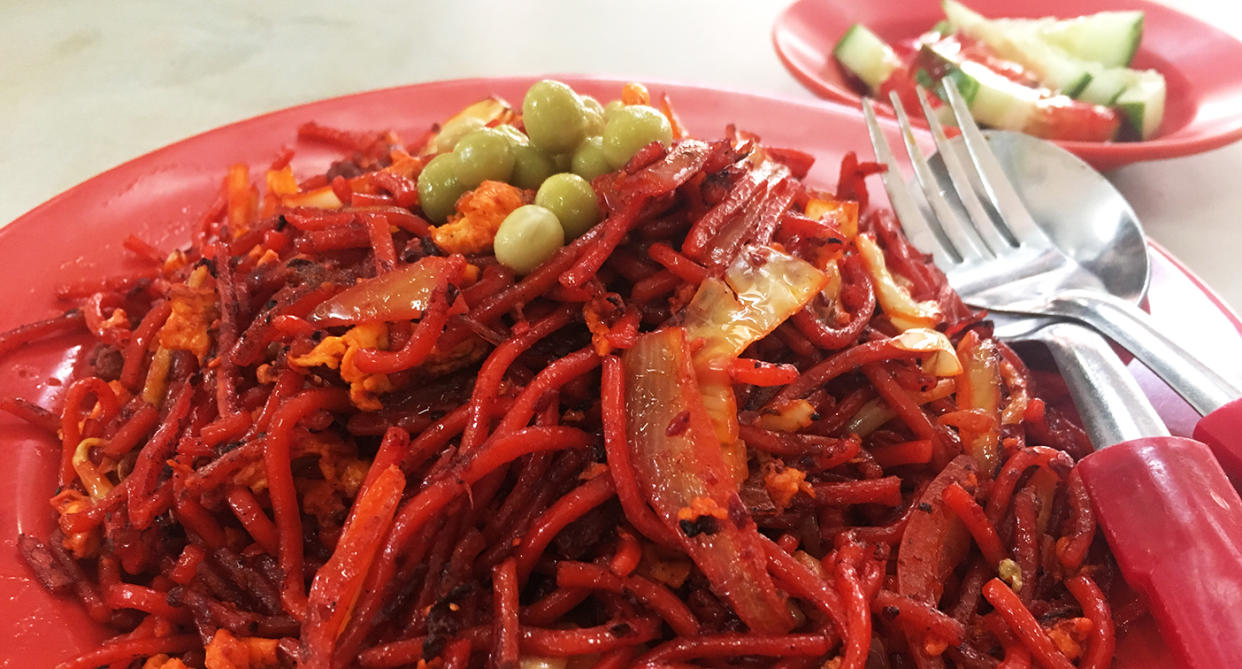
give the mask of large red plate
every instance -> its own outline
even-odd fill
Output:
[[[1155,138],[1142,142],[1060,142],[1063,146],[1101,170],[1134,162],[1190,155],[1242,139],[1242,44],[1218,29],[1165,6],[1144,0],[1021,0],[967,0],[970,7],[989,17],[1071,17],[1103,10],[1136,9],[1145,11],[1143,39],[1133,62],[1134,68],[1159,70],[1167,78],[1168,96],[1164,124]],[[944,17],[938,0],[908,0],[900,2],[856,2],[852,0],[797,0],[778,17],[773,29],[773,43],[782,61],[801,82],[820,95],[857,107],[860,93],[848,83],[831,53],[835,44],[850,25],[862,22],[890,43],[913,39]]]
[[[312,119],[331,126],[360,129],[391,128],[409,138],[469,103],[491,93],[519,100],[530,79],[475,79],[408,86],[326,100],[265,115],[202,134],[131,161],[67,191],[0,230],[0,330],[57,313],[62,307],[51,296],[61,282],[120,271],[127,263],[120,243],[131,232],[166,249],[184,242],[195,219],[216,197],[226,167],[241,160],[260,170],[285,146],[293,143],[297,126]],[[49,666],[100,641],[102,634],[73,603],[48,596],[33,580],[16,552],[18,532],[47,535],[53,520],[46,500],[53,491],[56,444],[20,422],[0,414],[0,490],[9,491],[0,501],[0,640],[0,666]],[[768,143],[812,151],[819,159],[809,178],[833,186],[840,157],[852,149],[869,156],[867,135],[858,116],[843,108],[679,85],[655,85],[655,91],[668,91],[693,134],[717,137],[730,121],[761,134]],[[1158,322],[1177,328],[1192,327],[1224,350],[1237,350],[1242,343],[1238,320],[1192,276],[1163,254],[1156,253],[1150,302]],[[75,349],[70,339],[33,345],[5,360],[0,372],[1,391],[53,406],[60,387],[48,379],[64,380]],[[1179,433],[1189,428],[1185,405],[1157,383],[1149,383],[1150,392]],[[324,169],[333,156],[321,147],[300,145],[293,166],[304,175]],[[603,98],[616,97],[622,82],[564,76],[576,89]],[[1150,633],[1135,636],[1126,648],[1147,667],[1153,638]]]

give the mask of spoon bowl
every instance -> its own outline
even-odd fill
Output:
[[[1125,198],[1104,176],[1078,157],[1053,143],[1042,141],[1024,134],[1004,131],[986,131],[985,135],[1001,166],[1035,220],[1058,247],[1096,277],[1110,294],[1137,304],[1146,293],[1150,272],[1145,236],[1137,216]],[[965,148],[958,140],[964,155]]]
[[[983,132],[1002,169],[1033,218],[1057,247],[1090,273],[1109,294],[1132,303],[1139,303],[1145,295],[1150,275],[1150,267],[1145,238],[1139,219],[1125,198],[1102,174],[1073,154],[1057,145],[1017,132],[988,130]],[[938,179],[947,184],[948,173],[938,153],[929,162]],[[970,159],[964,142],[959,136],[949,142],[965,165]],[[985,198],[980,199],[994,218],[1000,219]],[[975,190],[982,195],[982,185],[975,183]]]

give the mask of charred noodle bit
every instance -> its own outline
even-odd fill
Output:
[[[223,176],[219,199],[198,219],[190,247],[161,250],[135,237],[125,241],[138,270],[61,287],[59,315],[0,334],[0,355],[16,355],[29,342],[69,335],[89,340],[54,413],[18,397],[0,396],[0,409],[54,436],[59,452],[58,528],[48,537],[22,536],[17,545],[34,574],[51,592],[76,598],[117,636],[60,667],[360,667],[618,669],[638,666],[811,668],[1110,665],[1116,634],[1107,602],[1117,569],[1100,548],[1088,499],[1072,467],[1081,436],[1054,408],[1064,397],[1040,397],[1027,369],[949,289],[942,274],[905,241],[891,213],[868,206],[864,178],[879,168],[846,155],[835,197],[801,182],[814,158],[731,127],[716,141],[690,140],[671,100],[637,85],[613,92],[652,135],[619,137],[625,127],[602,124],[602,104],[543,83],[523,115],[499,98],[480,101],[408,145],[392,133],[345,131],[307,123],[300,136],[344,151],[325,172],[298,183],[284,151],[263,176],[240,164]],[[610,132],[608,161],[634,145],[629,163],[593,179],[600,219],[524,276],[496,261],[492,236],[508,212],[535,199],[536,176],[557,163],[523,129],[538,126],[538,141],[599,151],[601,139],[555,134]],[[464,190],[452,161],[490,161],[462,165],[464,174],[513,175]]]

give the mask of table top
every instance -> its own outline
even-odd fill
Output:
[[[339,2],[264,3],[229,0],[208,3],[92,2],[85,0],[40,3],[0,0],[0,129],[0,225],[66,189],[117,164],[184,137],[257,114],[326,97],[417,82],[477,76],[582,73],[697,84],[802,100],[816,99],[784,69],[771,46],[770,29],[785,2],[697,0],[671,3],[660,0],[630,0],[620,3],[544,0],[538,3],[376,1],[346,10]],[[1196,156],[1130,165],[1108,174],[1137,210],[1149,236],[1169,249],[1237,310],[1242,310],[1242,275],[1238,271],[1235,219],[1242,206],[1236,174],[1242,163],[1242,142]],[[1164,1],[1242,39],[1242,6],[1208,0]]]

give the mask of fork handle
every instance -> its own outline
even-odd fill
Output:
[[[1108,295],[1072,289],[1049,301],[1049,311],[1057,315],[1085,322],[1129,351],[1180,395],[1201,415],[1206,415],[1241,397],[1242,389],[1219,374],[1192,353],[1157,330],[1149,315],[1130,302]]]

